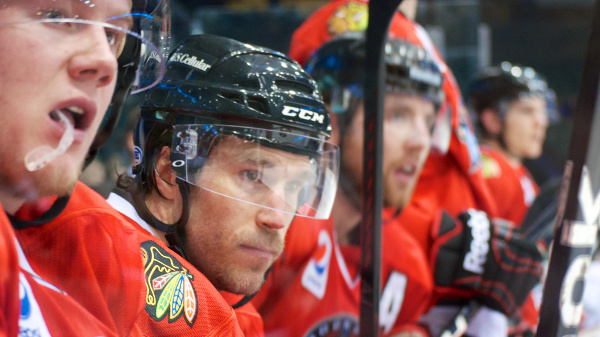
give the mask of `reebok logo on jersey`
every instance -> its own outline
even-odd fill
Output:
[[[332,253],[332,240],[326,231],[322,230],[319,234],[318,248],[304,270],[301,281],[304,288],[306,289],[319,299],[322,299],[325,293],[328,278],[330,262]]]
[[[308,121],[317,122],[321,124],[325,124],[325,115],[315,111],[288,106],[284,106],[282,113],[284,116],[295,117]]]
[[[481,211],[469,210],[470,217],[466,225],[471,228],[472,239],[469,252],[468,251],[463,262],[463,267],[464,269],[480,275],[483,273],[483,267],[486,261],[487,254],[489,250],[489,246],[488,242],[490,238],[490,230],[489,221],[485,213]]]
[[[183,316],[186,323],[191,327],[194,323],[198,313],[196,292],[191,282],[193,277],[186,268],[182,266],[180,262],[158,244],[153,241],[146,241],[141,244],[142,257],[144,264],[147,291],[146,300],[146,311],[154,320],[159,321],[168,316],[168,322],[171,323]]]

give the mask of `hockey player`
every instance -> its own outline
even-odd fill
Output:
[[[144,310],[143,303],[146,293],[140,247],[134,243],[141,238],[134,228],[124,226],[125,220],[98,195],[76,182],[91,144],[93,152],[109,133],[126,93],[144,90],[159,81],[163,70],[161,42],[168,40],[168,3],[161,1],[113,0],[109,1],[33,0],[29,1],[2,1],[0,8],[0,39],[10,46],[0,54],[2,80],[0,84],[2,108],[0,120],[7,128],[0,136],[3,145],[0,149],[0,201],[4,209],[0,220],[2,243],[2,307],[0,335],[17,336],[94,336],[135,335],[141,332],[133,323]],[[210,321],[220,327],[217,334],[229,325],[234,330],[237,326],[233,312],[229,307],[229,322]],[[113,105],[105,128],[93,139],[112,100]],[[39,217],[35,213],[47,203],[51,207]],[[10,229],[4,211],[8,213],[15,232]],[[21,303],[13,304],[16,296]],[[13,265],[18,257],[18,269]]]
[[[32,0],[28,1],[1,1],[0,6],[0,38],[8,47],[0,56],[2,80],[0,84],[2,108],[0,114],[0,121],[7,129],[0,134],[0,162],[2,166],[0,177],[1,228],[3,240],[1,260],[9,263],[9,269],[1,270],[3,282],[0,298],[12,300],[2,311],[0,335],[68,335],[89,336],[127,334],[133,330],[134,321],[120,320],[116,312],[111,316],[109,304],[96,298],[78,297],[74,288],[66,288],[53,282],[50,275],[42,275],[34,262],[36,256],[53,255],[53,250],[37,249],[41,246],[28,247],[10,227],[22,228],[15,217],[8,221],[3,212],[14,215],[25,202],[42,201],[44,197],[69,195],[75,186],[84,160],[117,86],[115,99],[122,100],[131,89],[142,90],[160,77],[160,66],[148,70],[134,89],[132,82],[125,74],[135,77],[139,66],[149,56],[139,51],[155,52],[155,66],[160,64],[160,47],[154,43],[168,37],[167,32],[156,29],[168,4],[164,2],[150,3],[126,0],[81,2]],[[134,269],[122,263],[106,268],[101,272],[129,273],[143,270],[138,257]],[[99,241],[118,245],[119,239],[127,240],[127,230],[121,235]],[[92,287],[84,278],[76,277],[77,289]],[[38,229],[49,217],[27,224],[32,231]],[[65,278],[64,268],[68,265],[63,265],[51,276]],[[72,237],[69,226],[64,226],[60,232],[63,237]],[[133,281],[124,282],[124,291],[137,282]],[[64,206],[63,198],[56,202],[56,210]],[[69,247],[69,254],[77,255],[76,247]],[[107,134],[111,125],[109,121],[103,135]],[[12,299],[19,299],[16,311]],[[112,284],[98,284],[108,289]],[[7,287],[4,282],[5,278],[11,282]],[[124,302],[122,308],[132,309]],[[13,264],[18,256],[18,268]]]
[[[170,56],[165,77],[159,86],[148,92],[141,108],[141,116],[134,130],[136,164],[133,169],[134,176],[121,176],[118,182],[120,190],[110,195],[108,201],[142,231],[160,238],[181,255],[201,273],[188,272],[194,277],[205,277],[228,298],[237,294],[236,308],[244,304],[260,289],[271,266],[283,250],[285,234],[293,218],[325,218],[329,216],[337,182],[338,152],[336,146],[326,140],[330,133],[329,115],[322,101],[316,84],[297,63],[280,53],[218,36],[199,35],[188,38],[178,45]],[[262,336],[262,321],[251,305],[235,310],[246,336]],[[157,270],[147,278],[170,280],[170,270]],[[163,257],[181,261],[179,257],[171,254]]]
[[[475,118],[480,135],[482,156],[483,172],[496,203],[498,217],[508,220],[515,226],[521,226],[527,211],[539,192],[539,187],[529,172],[522,163],[522,159],[536,159],[541,155],[550,116],[553,115],[555,104],[555,94],[544,79],[533,68],[514,65],[508,62],[503,62],[499,65],[482,70],[470,84],[469,103]],[[534,331],[537,324],[537,310],[531,296],[523,309],[519,324],[511,329],[513,334],[528,330]]]
[[[193,272],[193,266],[169,257],[172,253],[160,240],[142,233],[132,226],[99,195],[81,183],[77,183],[73,191],[54,188],[42,195],[56,193],[59,199],[50,198],[50,209],[39,215],[47,198],[33,200],[32,204],[23,206],[10,217],[26,259],[24,269],[65,291],[106,327],[107,333],[85,321],[86,311],[44,299],[44,307],[62,306],[57,320],[44,312],[44,321],[39,320],[39,315],[24,315],[48,325],[51,334],[79,336],[118,335],[190,335],[243,336],[234,312],[208,279]],[[169,12],[165,2],[133,1],[133,9],[141,10],[131,15],[124,15],[131,1],[103,3],[92,1],[81,2],[66,1],[42,1],[36,6],[28,1],[21,12],[50,18],[26,27],[49,31],[30,40],[38,42],[64,38],[43,54],[45,61],[57,59],[55,63],[45,62],[35,69],[36,83],[40,83],[39,76],[56,68],[65,72],[48,79],[52,85],[47,92],[33,85],[27,87],[28,93],[35,89],[39,96],[51,100],[57,92],[62,94],[47,109],[57,109],[44,115],[50,124],[49,137],[60,138],[57,149],[45,147],[28,152],[24,161],[30,170],[42,173],[66,174],[70,178],[64,184],[76,181],[79,171],[72,168],[81,166],[89,144],[107,106],[116,84],[108,126],[117,119],[116,112],[133,83],[136,92],[157,84],[165,71],[161,48],[152,46],[145,38],[152,38],[152,28],[156,28],[156,41],[166,41],[170,22],[159,20],[156,14]],[[120,25],[114,27],[102,21],[96,26],[85,26],[95,9]],[[37,182],[21,179],[15,187],[36,194],[43,189],[30,187]],[[92,152],[110,132],[110,127],[96,139]],[[122,34],[128,27],[136,31],[129,40]],[[31,295],[22,298],[22,308],[29,308]],[[64,328],[54,329],[54,324],[72,322]],[[88,41],[76,38],[80,35],[96,39]],[[33,288],[33,293],[39,301],[40,292]],[[31,48],[31,41],[24,40],[24,46]],[[40,283],[28,281],[33,286],[40,288]],[[31,61],[37,64],[39,57]]]
[[[539,192],[539,188],[529,172],[522,163],[522,159],[536,159],[541,156],[550,114],[555,105],[555,96],[545,80],[533,68],[514,65],[508,62],[503,62],[499,65],[485,69],[470,84],[469,102],[476,120],[482,146],[484,174],[496,200],[498,216],[513,222],[516,226],[520,226],[527,210]]]

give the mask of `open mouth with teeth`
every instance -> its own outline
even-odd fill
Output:
[[[56,110],[51,113],[52,118],[57,119],[58,123],[62,124],[65,128],[57,147],[53,148],[52,146],[46,145],[38,146],[27,153],[24,159],[26,168],[30,171],[36,171],[44,167],[49,163],[62,154],[70,147],[74,139],[74,128],[73,117],[61,110]]]
[[[399,167],[397,171],[398,171],[405,174],[411,175],[415,173],[416,169],[414,166],[410,165],[406,165]]]
[[[63,114],[69,118],[71,122],[75,129],[85,130],[89,126],[89,122],[86,116],[84,109],[79,107],[73,106],[61,109],[60,110]],[[50,117],[55,121],[59,121],[59,117],[57,111],[59,110],[54,110],[50,112]]]

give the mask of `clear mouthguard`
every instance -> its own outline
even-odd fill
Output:
[[[44,167],[53,160],[65,152],[73,142],[74,136],[74,127],[71,122],[61,110],[55,110],[59,118],[60,123],[65,126],[65,131],[56,148],[46,145],[35,148],[26,155],[25,159],[25,163],[27,170],[32,171],[38,170]]]

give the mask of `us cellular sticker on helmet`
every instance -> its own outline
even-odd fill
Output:
[[[204,53],[197,50],[186,48],[180,48],[173,53],[170,57],[168,63],[169,68],[173,63],[181,64],[195,69],[200,71],[204,74],[208,73],[211,69],[213,65],[217,60],[214,56]]]
[[[175,53],[170,57],[170,62],[176,62],[184,64],[206,72],[212,67],[206,63],[204,59],[200,59],[196,56],[185,53]]]
[[[198,312],[196,291],[192,283],[194,277],[181,263],[157,243],[153,241],[146,241],[141,244],[141,249],[145,272],[145,280],[147,289],[145,310],[155,321],[160,321],[168,316],[168,322],[171,323],[177,321],[182,315],[186,323],[191,327],[194,323]]]

